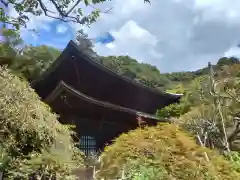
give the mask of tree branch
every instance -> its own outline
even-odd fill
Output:
[[[4,1],[5,0],[0,0],[1,3],[7,8],[9,3]]]
[[[202,147],[205,147],[201,139],[199,134],[197,134],[197,138],[199,142]],[[207,152],[204,152],[204,155],[207,162],[209,162],[209,158]]]
[[[71,9],[70,7],[70,9],[66,14],[67,17],[76,7],[82,0],[78,0],[72,7]]]
[[[65,17],[66,17],[66,13],[62,10],[55,0],[50,0],[50,1],[54,6],[58,12],[61,16],[62,18]],[[42,0],[40,0],[40,1],[41,1]]]
[[[240,103],[240,99],[239,99],[233,95],[231,94],[229,90],[224,91],[232,98],[239,103]]]

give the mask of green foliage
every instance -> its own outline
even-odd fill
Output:
[[[173,82],[187,83],[200,76],[207,75],[209,74],[209,70],[208,67],[205,67],[196,71],[188,72],[179,72],[167,73],[161,75],[164,76]],[[231,65],[238,64],[240,63],[239,59],[238,59],[234,57],[226,58],[228,57],[223,57],[218,60],[217,65],[213,65],[213,69],[216,71],[221,70],[222,66],[227,65]]]
[[[198,84],[203,83],[202,81],[206,80],[207,74],[208,76],[209,71],[207,67],[191,72],[177,72],[160,74],[160,71],[154,66],[144,63],[139,63],[134,59],[128,56],[110,56],[106,57],[102,57],[100,60],[101,63],[107,67],[132,80],[134,80],[153,88],[157,88],[169,91],[173,93],[184,93],[190,88],[192,93],[193,88],[197,87],[190,87],[198,83]],[[224,61],[226,66],[227,65],[237,64],[237,58],[228,58]],[[222,70],[222,63],[213,66],[213,70]]]
[[[154,88],[161,88],[165,86],[171,82],[166,78],[160,75],[160,71],[154,66],[144,63],[139,63],[134,59],[133,59],[128,56],[117,56],[119,57],[113,56],[109,56],[107,57],[102,57],[100,61],[102,64],[111,69],[126,77],[130,78],[129,79],[137,81],[147,86]]]
[[[175,117],[179,117],[184,114],[191,110],[193,108],[199,106],[203,104],[210,104],[213,102],[210,102],[211,96],[209,90],[210,89],[209,82],[209,76],[207,75],[200,75],[191,80],[186,83],[183,82],[179,84],[172,86],[172,89],[166,91],[173,93],[184,93],[184,95],[181,99],[179,104],[172,104],[166,107],[159,110],[158,109],[157,115],[161,117],[167,117],[165,118]],[[225,63],[229,65],[229,66],[224,65],[226,66],[221,65],[221,68],[216,66],[215,65],[215,69],[218,69],[215,74],[215,76],[218,80],[222,79],[221,82],[223,82],[229,80],[229,78],[239,76],[240,74],[240,68],[239,63],[234,63],[236,62],[236,58],[232,58],[235,60],[229,59],[225,59]],[[208,68],[208,72],[209,74],[209,70]]]
[[[166,180],[168,177],[168,173],[166,169],[156,164],[151,160],[147,159],[143,160],[144,159],[136,159],[138,160],[133,160],[128,163],[125,168],[127,170],[125,179],[130,180],[157,180],[155,179],[162,180]]]
[[[7,167],[10,162],[11,159],[8,154],[5,150],[1,144],[0,145],[0,170],[1,172]]]
[[[240,70],[240,65],[238,64],[228,66],[224,66],[221,71],[216,72],[215,74],[211,71],[207,84],[203,83],[200,84],[199,92],[195,90],[192,94],[193,96],[192,101],[188,100],[192,105],[191,111],[182,116],[178,119],[176,119],[176,122],[181,123],[182,126],[189,131],[195,134],[199,142],[204,146],[217,149],[222,152],[230,153],[231,150],[239,151],[240,149],[239,143],[238,141],[240,137],[240,120],[240,101],[238,97],[240,96],[240,80],[238,74]]]
[[[166,76],[169,80],[174,81],[179,81],[177,82],[181,81],[180,82],[184,81],[188,81],[193,79],[197,76],[193,73],[195,72],[175,72],[171,73],[165,73],[164,76]]]
[[[4,43],[0,43],[0,65],[7,65],[9,69],[11,69],[13,73],[30,81],[34,80],[39,77],[40,74],[48,67],[49,67],[52,62],[60,55],[60,51],[52,47],[46,46],[44,45],[35,47],[31,46],[28,46],[24,45],[22,40],[19,36],[19,32],[5,29],[3,34],[5,39]]]
[[[38,0],[28,0],[20,2],[15,0],[8,1],[2,0],[1,4],[6,10],[8,7],[12,7],[15,10],[14,17],[4,11],[3,8],[0,8],[0,22],[12,24],[18,31],[21,25],[26,27],[27,23],[30,19],[29,18],[29,14],[37,16],[44,15],[50,18],[60,20],[67,22],[71,22],[76,23],[83,25],[89,25],[95,22],[101,13],[100,9],[94,7],[95,4],[106,2],[108,0],[86,0],[82,1],[60,0],[52,0],[48,1]],[[85,16],[81,5],[90,6],[93,10]],[[106,13],[111,10],[109,10],[104,13]]]
[[[20,53],[20,49],[22,49],[18,46],[22,45],[23,41],[20,37],[19,32],[14,30],[10,30],[5,28],[2,28],[2,35],[4,39],[4,43],[0,43],[0,56],[3,57],[16,57],[16,55]]]
[[[101,158],[101,166],[100,170],[97,174],[98,178],[112,179],[120,176],[122,169],[134,179],[140,179],[144,177],[151,179],[162,179],[171,180],[176,179],[187,180],[191,179],[206,180],[239,180],[240,174],[234,169],[234,165],[227,161],[217,153],[208,149],[198,146],[193,139],[188,134],[183,132],[179,127],[175,125],[160,124],[155,127],[146,127],[143,129],[137,129],[126,134],[123,134],[118,137],[113,144],[105,148],[105,150]],[[209,163],[206,159],[205,154],[206,152],[210,158]],[[144,171],[140,171],[141,168]]]
[[[180,104],[170,104],[170,105],[163,108],[159,110],[158,110],[156,115],[162,118],[180,117],[181,115],[186,113],[190,108],[190,105]]]
[[[82,165],[82,157],[78,150],[75,147],[71,137],[73,133],[68,126],[64,126],[59,123],[56,115],[52,113],[49,107],[43,103],[25,81],[20,81],[20,79],[10,74],[8,70],[0,67],[0,130],[1,134],[0,143],[2,149],[1,153],[3,154],[0,164],[4,165],[4,169],[6,173],[7,179],[11,180],[16,178],[25,179],[32,175],[40,177],[42,176],[49,180],[51,176],[57,176],[57,179],[69,179],[74,178],[71,174],[72,169]],[[7,157],[8,161],[4,161]]]
[[[170,118],[171,117],[179,117],[184,114],[190,111],[192,107],[199,105],[202,103],[202,97],[206,95],[206,91],[205,91],[208,86],[206,86],[208,82],[208,76],[204,75],[206,76],[201,76],[197,77],[191,81],[186,85],[180,84],[176,85],[173,89],[169,90],[168,91],[168,92],[175,93],[180,93],[185,95],[180,99],[180,103],[172,104],[161,109],[157,111],[157,115],[160,117]]]
[[[223,57],[219,59],[217,63],[218,66],[231,65],[235,64],[239,64],[240,62],[237,58],[233,57],[227,58],[228,57]]]
[[[25,46],[22,52],[22,55],[17,58],[19,59],[16,59],[14,64],[8,68],[14,69],[20,73],[24,75],[24,77],[30,81],[34,80],[40,76],[55,60],[60,54],[61,52],[55,48],[43,45],[35,47],[31,46]]]
[[[240,152],[233,151],[226,157],[230,158],[228,159],[233,162],[234,166],[234,167],[236,170],[236,171],[240,172]]]
[[[91,41],[86,33],[85,34],[83,30],[79,30],[78,32],[77,30],[76,38],[76,42],[80,50],[84,53],[91,57],[98,57],[97,53],[93,50],[94,45],[92,41]]]

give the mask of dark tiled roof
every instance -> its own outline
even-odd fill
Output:
[[[104,101],[97,100],[82,93],[71,87],[62,81],[61,81],[48,97],[44,100],[48,103],[50,103],[55,100],[54,99],[60,95],[62,91],[65,91],[84,101],[106,108],[112,109],[114,110],[123,112],[128,113],[132,115],[141,116],[150,119],[156,120],[160,122],[165,122],[168,120],[161,119],[158,117],[157,116],[142,112],[128,108],[127,108],[117,105],[107,102],[102,102]]]
[[[78,55],[84,58],[81,60],[83,60],[87,61],[91,63],[91,65],[96,66],[102,70],[108,73],[113,76],[117,76],[117,77],[122,79],[128,83],[130,83],[140,88],[142,88],[153,93],[159,94],[160,95],[167,96],[174,99],[178,99],[184,94],[177,94],[165,92],[164,91],[153,88],[151,88],[145,85],[121,75],[105,66],[99,62],[96,58],[97,57],[92,57],[82,51],[81,50],[75,42],[71,40],[68,44],[64,51],[67,53],[68,49],[74,49],[76,50]],[[43,74],[39,79],[32,83],[33,87],[34,85],[34,84],[43,79],[59,65],[65,58],[58,58]],[[71,57],[70,53],[69,56]]]

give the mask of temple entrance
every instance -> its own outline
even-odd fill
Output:
[[[98,153],[96,139],[94,137],[90,136],[80,136],[80,149],[86,156],[97,155]]]

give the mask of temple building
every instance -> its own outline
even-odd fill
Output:
[[[156,122],[163,121],[154,115],[157,109],[163,108],[168,105],[179,101],[181,95],[168,93],[147,87],[146,86],[120,75],[104,66],[99,62],[80,51],[79,47],[71,40],[67,46],[55,62],[47,69],[39,79],[32,83],[32,86],[39,95],[46,103],[50,105],[54,112],[60,115],[59,121],[64,124],[74,124],[80,140],[80,148],[87,155],[93,152],[97,152],[103,149],[105,145],[112,142],[110,141],[122,133],[138,127],[140,120],[144,119],[144,123],[148,125],[156,125]]]

